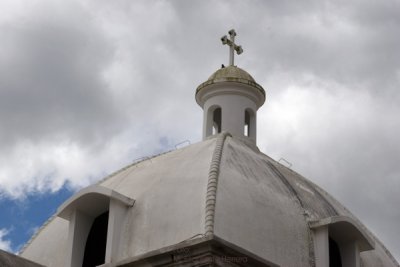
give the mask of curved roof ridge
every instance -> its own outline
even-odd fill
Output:
[[[294,195],[296,196],[304,210],[307,210],[302,201],[296,190],[292,185],[291,183],[281,171],[274,165],[278,165],[281,168],[283,168],[295,174],[299,177],[301,177],[302,181],[308,185],[309,189],[319,196],[319,199],[325,202],[328,206],[333,215],[339,215],[338,211],[336,209],[332,203],[328,200],[326,196],[329,195],[326,191],[322,190],[324,194],[324,196],[320,191],[319,193],[318,189],[322,189],[295,171],[283,165],[271,158],[272,159],[268,162],[268,166],[271,167],[275,174],[284,182],[287,187],[297,193]]]
[[[213,153],[209,171],[207,187],[206,203],[205,224],[205,236],[214,234],[214,220],[215,212],[216,196],[218,180],[220,165],[224,143],[227,136],[232,136],[227,132],[222,132],[218,137],[215,148]]]
[[[267,161],[267,165],[272,172],[278,177],[291,193],[293,196],[293,198],[297,200],[300,206],[301,210],[303,214],[304,220],[308,223],[309,219],[308,216],[308,211],[306,206],[296,189],[281,171],[278,169],[277,164],[281,165],[281,164],[270,157],[270,161]],[[314,263],[314,259],[315,255],[314,247],[312,242],[309,242],[308,248],[309,262],[311,267]],[[308,228],[306,229],[309,235],[309,238],[311,238],[311,230],[312,229]],[[285,169],[286,168],[288,167],[282,165]],[[261,152],[258,152],[264,155],[266,155]],[[289,167],[288,169],[292,171]]]
[[[297,200],[298,200],[300,206],[303,211],[303,214],[305,214],[305,208],[302,200],[299,196],[296,189],[294,188],[285,176],[280,172],[276,166],[269,161],[267,161],[267,164],[268,166],[273,172],[282,182],[287,188],[291,193],[293,197]]]

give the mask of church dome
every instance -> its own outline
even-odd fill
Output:
[[[86,226],[77,226],[86,217],[104,213],[109,199],[109,227],[106,247],[114,266],[201,266],[194,264],[210,258],[223,263],[217,266],[293,266],[299,267],[324,266],[316,264],[318,252],[327,248],[320,236],[320,230],[339,244],[355,244],[354,252],[347,255],[359,255],[362,267],[399,266],[383,245],[344,207],[324,190],[292,170],[280,164],[258,150],[254,143],[223,132],[204,141],[132,164],[116,172],[95,185],[81,191],[61,206],[57,214],[44,225],[26,246],[21,255],[45,266],[65,266],[65,259],[71,256],[71,246],[76,246],[78,252],[86,249],[81,237]],[[74,231],[81,234],[73,236]],[[360,266],[343,264],[342,266]],[[230,265],[226,261],[236,263]]]
[[[228,66],[220,69],[213,73],[208,79],[209,80],[228,79],[241,79],[248,80],[254,82],[256,81],[253,78],[249,73],[242,69],[236,66]]]
[[[228,67],[223,67],[213,73],[204,83],[200,84],[196,90],[196,94],[200,92],[204,88],[210,85],[226,82],[233,82],[251,86],[257,88],[260,93],[265,97],[265,92],[261,85],[259,85],[249,73],[242,69],[236,66],[226,66]]]

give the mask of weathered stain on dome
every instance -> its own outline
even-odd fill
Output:
[[[207,86],[213,84],[223,82],[233,82],[245,84],[256,88],[265,96],[265,91],[262,86],[258,84],[250,74],[242,69],[236,66],[228,66],[220,69],[213,73],[208,79],[208,80],[199,85],[196,90],[196,94],[202,89]]]
[[[218,70],[211,75],[208,80],[215,80],[223,78],[235,78],[244,79],[255,82],[254,78],[248,73],[242,69],[236,66],[227,66],[229,67],[224,67]]]

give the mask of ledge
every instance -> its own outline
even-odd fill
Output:
[[[138,256],[130,257],[118,262],[111,264],[105,264],[100,267],[143,267],[154,266],[152,267],[165,266],[177,267],[184,266],[212,266],[241,267],[253,266],[254,267],[280,267],[277,264],[262,258],[213,235],[205,236],[199,235],[200,237],[194,237],[177,244],[155,250]]]
[[[56,216],[69,220],[74,210],[78,208],[81,211],[85,212],[86,214],[96,216],[109,208],[109,203],[110,199],[116,200],[122,203],[127,206],[133,206],[135,201],[136,200],[132,199],[113,190],[102,186],[94,185],[83,189],[70,198],[59,207]]]

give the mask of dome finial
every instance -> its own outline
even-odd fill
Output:
[[[236,51],[239,56],[243,51],[242,47],[240,45],[236,45],[234,41],[236,34],[235,30],[233,29],[232,29],[228,32],[230,36],[230,40],[225,34],[221,39],[223,45],[227,44],[230,48],[230,54],[229,61],[229,65],[232,66],[234,65],[234,50]]]

